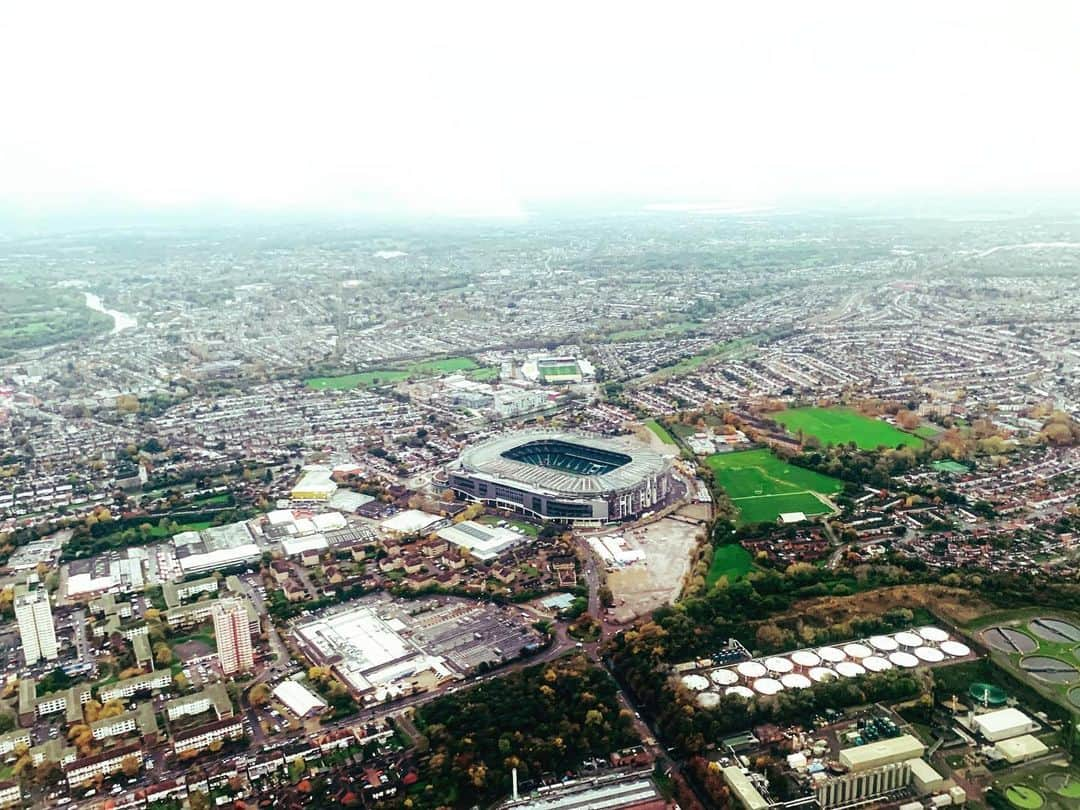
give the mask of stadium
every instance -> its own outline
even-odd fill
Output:
[[[565,431],[529,430],[499,436],[469,448],[448,468],[448,485],[459,497],[557,522],[584,525],[596,525],[635,517],[663,502],[669,493],[672,472],[670,460],[631,438],[608,439]]]

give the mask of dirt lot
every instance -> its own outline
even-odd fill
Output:
[[[861,593],[846,597],[825,597],[803,600],[794,606],[793,614],[804,616],[816,624],[829,624],[842,622],[859,615],[882,613],[894,607],[925,608],[948,621],[963,625],[994,609],[971,592],[963,589],[932,585],[901,585]]]
[[[623,622],[647,613],[676,599],[681,591],[684,577],[689,569],[691,554],[695,547],[695,537],[701,528],[694,523],[667,517],[646,526],[633,529],[624,534],[627,547],[644,550],[645,560],[608,573],[607,582],[614,595],[616,606],[613,612]]]

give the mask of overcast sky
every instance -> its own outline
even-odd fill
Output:
[[[673,2],[364,2],[58,3],[36,0],[7,4],[0,32],[0,205],[30,213],[106,202],[152,208],[230,205],[256,209],[353,209],[384,205],[422,213],[511,214],[535,202],[626,194],[660,201],[707,200],[733,204],[764,204],[787,197],[1080,189],[1080,2],[761,2],[684,4]]]

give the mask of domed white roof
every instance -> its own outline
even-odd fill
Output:
[[[917,633],[926,641],[938,644],[949,639],[948,633],[939,628],[931,626],[919,627]]]
[[[725,686],[737,683],[738,679],[738,673],[732,669],[720,668],[712,671],[710,675],[711,679],[715,684]]]
[[[913,653],[921,660],[931,663],[936,663],[944,660],[945,654],[939,649],[927,646],[923,646],[916,649]]]
[[[895,640],[903,647],[914,648],[920,646],[924,643],[922,637],[914,633],[906,631],[902,631],[894,635]]]
[[[816,682],[825,682],[835,680],[839,677],[833,669],[826,667],[814,667],[808,673],[810,678]]]
[[[878,656],[871,656],[862,660],[861,663],[868,671],[875,672],[880,672],[891,669],[892,665],[886,658]]]
[[[758,661],[746,661],[737,665],[737,670],[739,674],[748,679],[760,678],[766,675],[767,671],[766,667]]]
[[[843,649],[844,653],[851,658],[856,659],[866,658],[872,654],[872,650],[866,645],[859,643],[851,643],[844,646]]]
[[[900,651],[893,653],[888,656],[888,660],[897,667],[908,668],[914,667],[918,665],[919,659],[909,653]]]
[[[748,699],[754,698],[754,692],[746,686],[739,685],[728,687],[725,691],[725,695],[742,697]]]
[[[783,686],[788,689],[802,689],[810,687],[812,684],[811,680],[806,676],[798,673],[790,673],[785,675],[780,679]]]
[[[866,674],[866,669],[862,666],[853,662],[847,661],[836,664],[836,670],[841,676],[850,678],[860,676]]]
[[[775,679],[766,677],[757,679],[753,684],[754,690],[763,695],[774,695],[783,690],[783,686],[781,682]]]
[[[821,658],[823,660],[832,663],[836,663],[846,659],[846,655],[840,650],[834,647],[827,647],[818,648],[817,653]]]
[[[715,692],[707,691],[700,693],[697,697],[697,702],[700,707],[708,709],[716,707],[720,701],[720,695]]]
[[[940,643],[940,650],[950,657],[963,657],[969,655],[971,651],[968,646],[958,641],[949,640]]]
[[[884,652],[891,652],[897,650],[899,646],[898,642],[894,639],[888,636],[882,635],[878,635],[870,637],[869,642],[875,649]]]
[[[818,666],[821,659],[816,653],[808,650],[800,650],[791,654],[791,660],[800,667],[808,668]]]
[[[695,674],[691,674],[683,677],[682,682],[684,686],[693,691],[703,691],[709,687],[709,680],[703,676]]]
[[[794,667],[793,663],[789,659],[781,657],[770,657],[764,661],[766,668],[771,672],[781,674],[791,672]]]

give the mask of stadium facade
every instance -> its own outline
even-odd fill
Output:
[[[501,435],[467,449],[447,470],[448,486],[460,497],[555,522],[592,525],[634,518],[664,502],[672,484],[672,461],[630,437],[606,438],[568,431],[533,429]]]

